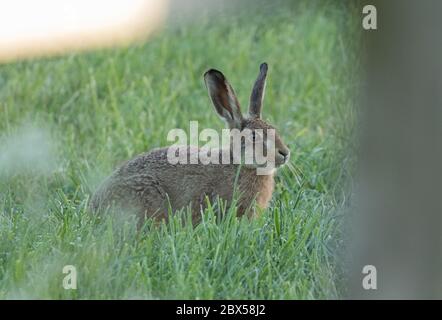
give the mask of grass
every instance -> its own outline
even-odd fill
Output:
[[[346,152],[354,123],[352,94],[356,83],[353,68],[357,60],[353,44],[359,22],[347,5],[328,1],[307,1],[294,4],[288,2],[262,9],[256,8],[247,13],[198,19],[186,25],[166,28],[145,44],[84,54],[16,63],[0,66],[0,298],[87,299],[131,298],[234,299],[312,299],[339,298],[343,292],[337,250],[342,244],[340,213],[347,203],[348,190],[344,185],[353,161]],[[202,78],[203,71],[211,67],[222,70],[234,87],[244,109],[259,65],[265,60],[270,66],[263,116],[276,126],[292,151],[291,164],[279,170],[271,206],[255,220],[235,218],[235,207],[222,219],[216,219],[216,209],[210,207],[199,226],[181,225],[177,217],[158,227],[147,221],[143,232],[136,232],[136,224],[131,217],[109,215],[97,219],[86,211],[88,199],[99,182],[121,162],[147,150],[169,144],[166,139],[169,130],[176,127],[188,130],[189,120],[198,120],[202,126],[220,129],[224,126],[212,109]],[[78,273],[78,290],[63,290],[64,265],[74,265]]]

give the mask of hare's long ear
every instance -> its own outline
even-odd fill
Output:
[[[231,129],[236,128],[240,128],[243,118],[240,110],[240,106],[233,89],[221,72],[210,68],[204,75],[204,79],[211,99],[219,116],[225,120]]]
[[[249,113],[250,117],[255,118],[261,118],[261,112],[263,101],[266,82],[266,79],[268,67],[266,63],[262,63],[260,66],[260,71],[253,88],[250,98],[249,109]]]

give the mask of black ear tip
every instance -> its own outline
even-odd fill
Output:
[[[215,76],[221,79],[225,79],[224,78],[223,74],[219,71],[215,69],[211,69],[207,70],[204,74],[204,78],[206,78],[208,76]]]
[[[268,68],[268,66],[266,62],[263,62],[260,66],[260,71],[263,72],[267,72]]]

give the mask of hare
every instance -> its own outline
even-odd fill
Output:
[[[121,165],[110,177],[105,180],[91,198],[90,209],[94,211],[114,205],[118,207],[135,211],[142,221],[149,217],[160,219],[167,218],[170,208],[174,211],[191,206],[193,222],[198,222],[208,200],[212,202],[217,199],[221,199],[226,202],[228,207],[232,202],[235,187],[238,193],[237,215],[247,214],[252,217],[255,211],[251,208],[255,201],[259,207],[266,208],[271,198],[274,186],[274,169],[263,175],[257,174],[258,164],[203,164],[199,162],[195,164],[173,164],[168,161],[168,147],[156,149],[137,156]],[[268,65],[263,62],[251,93],[248,114],[243,116],[233,89],[221,72],[214,69],[207,70],[204,75],[204,80],[210,97],[217,113],[227,124],[230,131],[237,129],[241,132],[247,128],[251,132],[265,132],[273,127],[261,119],[261,115]],[[290,151],[275,132],[274,141],[274,164],[277,168],[289,161]],[[200,150],[195,147],[190,146],[185,149],[188,155]],[[223,152],[232,150],[210,150],[217,153],[221,156]],[[255,136],[253,133],[253,144]]]

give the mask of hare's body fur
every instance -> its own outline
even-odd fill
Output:
[[[140,155],[122,165],[107,179],[103,183],[91,199],[91,206],[93,210],[109,207],[114,202],[122,208],[133,211],[143,217],[153,217],[164,218],[168,215],[169,205],[173,212],[191,205],[194,220],[199,218],[200,210],[205,208],[207,204],[206,196],[213,203],[218,197],[227,202],[228,207],[232,200],[235,181],[237,178],[238,206],[238,214],[242,216],[250,207],[255,199],[260,208],[266,208],[271,198],[274,183],[273,174],[265,175],[256,175],[256,168],[248,168],[233,164],[171,164],[167,158],[167,148],[161,148]],[[198,148],[188,147],[187,154],[198,152]],[[252,214],[254,210],[250,210],[248,214]]]
[[[105,180],[91,199],[90,206],[93,211],[106,208],[114,205],[126,211],[134,211],[142,218],[149,217],[166,218],[171,208],[172,212],[191,206],[194,221],[199,221],[201,210],[205,208],[208,202],[212,203],[219,198],[230,207],[235,191],[238,195],[237,211],[240,216],[248,212],[251,216],[255,211],[252,205],[255,201],[259,207],[266,208],[271,198],[274,186],[273,169],[266,175],[257,175],[258,162],[241,166],[236,164],[233,160],[232,147],[225,149],[212,149],[210,159],[219,159],[218,163],[211,162],[211,164],[198,163],[176,164],[168,159],[168,148],[157,149],[138,156],[119,167],[110,177]],[[260,65],[260,72],[252,90],[247,118],[242,116],[239,103],[232,88],[222,73],[213,69],[208,70],[203,76],[212,102],[218,115],[225,120],[230,129],[237,129],[241,131],[247,129],[254,132],[249,140],[256,146],[255,137],[264,138],[254,131],[259,129],[266,132],[273,127],[261,119],[261,110],[268,65],[264,63]],[[290,152],[277,134],[275,140],[276,157],[270,160],[278,167],[288,162]],[[185,148],[187,158],[201,150],[190,146]],[[229,151],[230,161],[225,162],[226,156],[225,151]],[[241,154],[245,148],[245,142],[241,142]],[[267,149],[267,142],[263,139],[265,147]],[[191,157],[197,159],[201,157]]]

